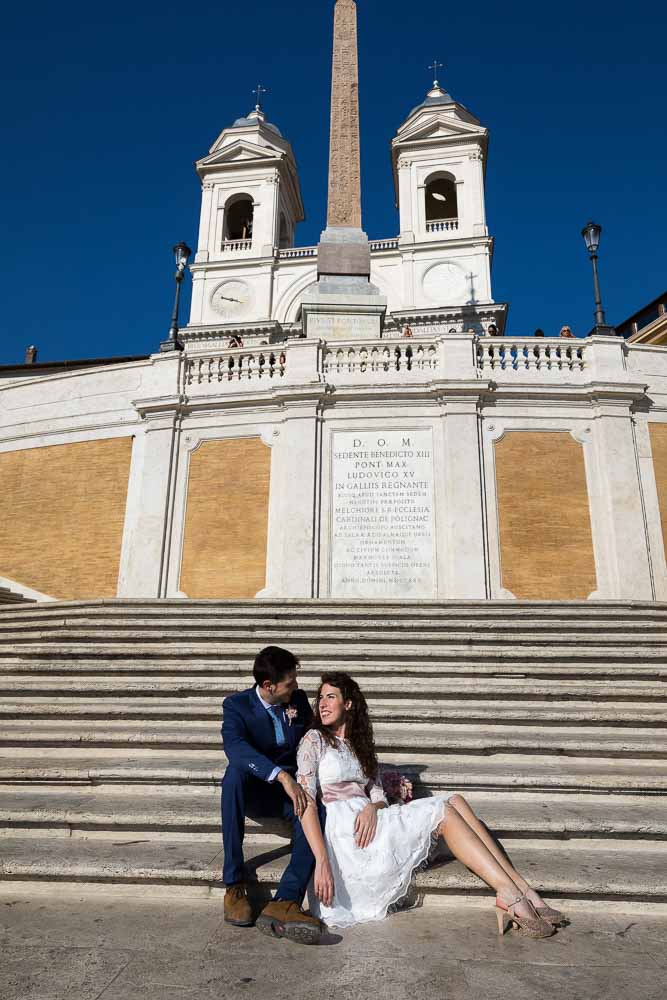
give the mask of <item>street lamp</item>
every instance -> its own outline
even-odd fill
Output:
[[[602,227],[594,222],[588,222],[582,230],[582,234],[592,263],[594,282],[595,304],[595,325],[594,334],[599,335],[615,336],[615,328],[607,325],[604,311],[602,307],[597,265],[598,257],[597,253],[600,242]]]
[[[178,338],[179,321],[180,292],[185,270],[192,251],[183,241],[174,246],[173,250],[176,264],[175,280],[176,284],[176,291],[171,324],[167,340],[162,342],[160,346],[161,352],[165,352],[184,349]]]

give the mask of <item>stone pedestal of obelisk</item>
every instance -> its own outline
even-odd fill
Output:
[[[357,16],[355,0],[337,0],[335,7],[327,227],[318,246],[318,285],[303,297],[302,308],[305,336],[329,340],[354,339],[379,339],[388,302],[370,282],[370,251],[368,238],[361,225],[360,138],[359,127]]]

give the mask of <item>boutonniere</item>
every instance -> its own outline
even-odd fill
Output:
[[[285,711],[289,726],[291,727],[293,720],[297,718],[298,714],[298,709],[293,706],[288,706]]]

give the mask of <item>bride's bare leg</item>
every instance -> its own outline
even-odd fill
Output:
[[[499,893],[515,897],[520,894],[515,883],[477,835],[466,822],[456,809],[448,806],[445,813],[445,817],[438,830],[454,856],[479,877]]]
[[[530,888],[529,884],[513,866],[498,844],[484,825],[479,819],[463,796],[458,794],[449,799],[449,805],[453,807],[480,839],[513,882],[523,894]]]

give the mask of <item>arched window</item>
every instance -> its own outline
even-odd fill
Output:
[[[279,249],[285,249],[291,246],[291,236],[285,214],[281,212],[280,220],[279,243]]]
[[[254,209],[254,201],[249,195],[243,194],[235,197],[225,206],[225,239],[235,241],[252,240]]]
[[[457,186],[453,177],[447,174],[440,174],[428,180],[425,187],[425,212],[427,228],[430,228],[429,224],[446,223],[451,223],[441,228],[458,228],[451,224],[458,220],[458,209]]]

